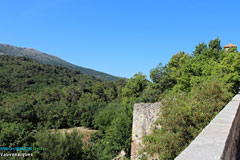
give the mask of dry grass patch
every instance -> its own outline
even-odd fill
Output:
[[[98,131],[96,130],[95,130],[83,127],[73,127],[75,128],[63,129],[59,129],[55,130],[57,129],[52,129],[52,131],[56,131],[59,132],[59,133],[64,135],[66,133],[72,133],[73,131],[77,131],[79,133],[83,135],[83,142],[86,144],[88,144],[89,140],[90,142],[91,136],[92,134]]]

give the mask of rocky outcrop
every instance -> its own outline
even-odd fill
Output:
[[[160,109],[161,103],[138,103],[140,104],[135,104],[133,110],[133,116],[132,135],[131,154],[131,160],[136,160],[140,158],[139,151],[142,149],[143,145],[142,140],[143,136],[148,135],[150,134],[152,129],[155,127],[159,127],[160,126],[155,126],[154,123],[157,119],[158,116],[157,116],[160,111]]]

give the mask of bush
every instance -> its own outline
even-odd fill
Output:
[[[207,80],[193,87],[190,93],[187,94],[182,92],[171,92],[164,96],[164,98],[160,101],[164,104],[161,108],[161,115],[156,123],[162,127],[159,129],[155,129],[152,134],[144,138],[145,147],[144,151],[148,152],[151,155],[158,154],[160,159],[174,159],[201,131],[214,117],[225,105],[230,99],[232,95],[228,90],[230,86],[219,80],[212,78],[211,80]]]
[[[71,133],[65,133],[64,135],[59,133],[55,133],[47,131],[44,131],[37,133],[35,137],[36,139],[35,147],[44,147],[47,149],[43,151],[37,151],[33,152],[34,157],[39,159],[46,160],[70,160],[83,159],[83,150],[82,135],[81,135],[75,131]]]

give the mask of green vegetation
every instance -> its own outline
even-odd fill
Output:
[[[93,77],[85,75],[78,71],[69,70],[65,67],[41,64],[24,57],[0,56],[0,115],[1,119],[0,128],[0,142],[1,146],[21,147],[24,146],[41,147],[42,144],[50,150],[39,153],[34,153],[36,159],[48,159],[47,157],[67,159],[73,159],[81,154],[82,159],[112,159],[123,149],[130,155],[131,132],[132,118],[132,106],[136,101],[145,87],[149,83],[143,75],[137,74],[127,82],[125,79],[121,79],[116,82],[102,81]],[[65,136],[47,132],[53,129],[69,128],[83,126],[92,129],[97,129],[98,131],[94,132],[88,144],[77,142],[70,145],[69,143],[81,140],[82,135],[78,135],[72,136],[70,133],[69,138],[65,138]],[[78,152],[74,150],[67,150],[66,147],[73,147],[83,148]],[[129,92],[128,87],[134,90],[134,92]],[[66,158],[65,154],[72,155]],[[53,149],[56,144],[57,148]]]
[[[55,133],[55,134],[48,132],[40,132],[35,135],[36,141],[35,145],[38,146],[47,146],[46,150],[41,151],[34,151],[33,154],[35,159],[49,159],[54,160],[56,159],[63,160],[67,159],[72,160],[83,159],[84,157],[84,145],[82,141],[82,135],[75,131],[71,133],[67,133],[64,135],[59,134],[61,133]]]
[[[0,55],[19,56],[23,56],[29,58],[38,62],[42,64],[47,64],[61,66],[74,70],[79,71],[84,74],[96,77],[96,78],[108,81],[116,81],[121,78],[119,77],[113,76],[102,72],[96,71],[92,69],[82,67],[72,64],[61,59],[55,56],[50,55],[45,53],[43,53],[34,49],[29,48],[17,47],[5,44],[0,44]]]
[[[126,152],[127,157],[131,156],[130,151],[132,123],[132,108],[134,103],[143,102],[152,102],[161,101],[163,104],[161,116],[156,123],[160,124],[162,128],[156,130],[144,139],[146,146],[143,150],[150,154],[159,155],[160,159],[172,159],[181,152],[222,108],[235,92],[236,94],[240,85],[240,53],[233,49],[227,52],[222,50],[219,39],[211,40],[208,46],[203,43],[198,45],[192,55],[182,52],[175,54],[165,66],[159,65],[150,71],[150,77],[152,81],[147,80],[145,75],[138,73],[128,80],[119,79],[115,82],[101,80],[64,67],[46,64],[41,64],[27,58],[0,55],[0,145],[6,147],[21,147],[25,146],[32,147],[47,147],[46,151],[33,151],[33,159],[66,159],[71,160],[78,159],[93,160],[91,159],[110,160],[117,156],[122,149]],[[51,129],[69,129],[76,127],[85,127],[96,130],[86,142],[82,133],[76,132],[65,134],[55,132]]]
[[[159,98],[163,105],[161,109],[161,115],[156,123],[162,127],[159,129],[155,129],[151,135],[145,137],[144,141],[146,146],[145,146],[144,151],[151,155],[157,155],[161,159],[173,159],[189,144],[226,104],[231,99],[232,95],[237,93],[240,85],[240,53],[233,49],[227,52],[226,52],[221,48],[219,39],[216,39],[209,42],[208,46],[203,43],[198,45],[192,55],[181,52],[174,55],[166,66],[159,66],[151,71],[151,77],[154,83],[159,84],[164,88],[167,88],[164,93]]]

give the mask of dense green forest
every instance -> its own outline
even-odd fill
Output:
[[[215,39],[206,44],[202,43],[197,46],[191,55],[181,51],[174,55],[168,63],[164,66],[160,64],[150,71],[151,82],[142,73],[138,73],[128,80],[120,78],[117,82],[104,81],[61,66],[40,64],[30,59],[23,57],[0,56],[0,145],[4,147],[21,147],[25,146],[38,147],[47,147],[45,151],[33,151],[33,159],[60,159],[73,160],[77,159],[94,160],[107,160],[116,157],[121,150],[126,151],[126,158],[130,157],[130,152],[132,120],[132,108],[134,103],[161,101],[163,105],[161,109],[162,113],[156,123],[160,124],[162,128],[156,130],[144,139],[145,147],[143,152],[153,155],[158,155],[160,159],[172,159],[181,152],[202,129],[222,108],[238,90],[240,83],[240,53],[234,48],[226,52],[221,47],[219,39]],[[86,144],[83,134],[76,132],[65,134],[57,132],[52,132],[52,129],[72,128],[82,126],[98,131],[92,133],[90,140]]]
[[[64,67],[51,65],[41,64],[24,57],[0,56],[0,115],[1,119],[0,128],[0,142],[1,146],[6,147],[10,146],[14,147],[31,146],[45,146],[49,150],[34,153],[34,158],[39,159],[49,159],[48,157],[52,157],[51,159],[76,159],[73,157],[82,157],[82,159],[113,159],[123,148],[129,157],[130,151],[132,116],[132,106],[139,98],[142,92],[150,82],[146,80],[146,77],[139,73],[128,81],[121,79],[115,82],[107,81],[103,81],[90,76],[86,76],[79,71],[70,70]],[[68,136],[64,136],[60,134],[53,135],[48,132],[52,129],[57,129],[77,127],[82,126],[98,131],[92,135],[91,141],[87,145],[78,140],[82,138],[82,134],[73,133]],[[77,148],[82,151],[76,152]],[[68,151],[66,147],[70,148]]]
[[[105,80],[108,81],[116,81],[121,78],[115,76],[91,69],[78,66],[70,63],[59,58],[58,57],[47,54],[31,48],[20,47],[16,47],[11,45],[5,44],[0,44],[0,55],[19,56],[23,56],[29,58],[38,62],[42,64],[48,64],[60,66],[63,66],[70,69],[80,71],[84,74],[93,76],[99,79]]]

